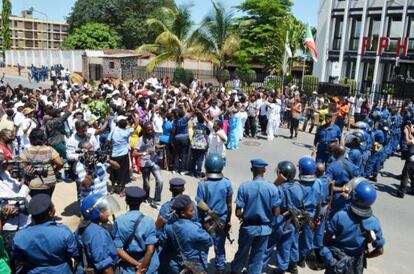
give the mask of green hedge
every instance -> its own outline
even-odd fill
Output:
[[[178,84],[182,83],[186,85],[187,86],[189,86],[194,78],[194,75],[192,71],[191,70],[187,70],[181,67],[177,67],[174,72],[173,77],[173,81]]]
[[[315,76],[311,75],[306,75],[304,76],[303,87],[304,91],[306,94],[310,94],[314,91],[317,91],[319,86],[319,78]]]
[[[350,86],[352,96],[353,95],[357,94],[356,93],[357,87],[357,82],[355,80],[346,78],[344,79],[339,80],[339,84]]]

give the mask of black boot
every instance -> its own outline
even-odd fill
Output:
[[[290,272],[292,274],[298,274],[298,270],[297,263],[290,263],[289,267],[287,271],[288,272]]]

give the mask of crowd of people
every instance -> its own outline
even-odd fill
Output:
[[[87,81],[75,84],[63,79],[48,89],[40,88],[33,90],[20,86],[13,89],[9,86],[0,88],[0,159],[2,230],[4,245],[2,267],[19,273],[131,273],[207,273],[209,248],[214,245],[216,273],[225,273],[225,244],[231,225],[233,206],[233,183],[221,174],[226,162],[226,150],[237,149],[242,138],[257,138],[257,124],[260,128],[260,136],[270,141],[277,137],[280,124],[290,127],[290,137],[296,139],[301,121],[303,131],[316,129],[312,157],[300,158],[297,171],[294,162],[279,162],[277,176],[273,183],[263,179],[267,163],[259,158],[251,161],[252,180],[241,184],[237,191],[235,215],[241,222],[238,250],[231,264],[231,273],[261,273],[269,263],[276,265],[275,273],[298,273],[298,268],[307,265],[312,269],[326,269],[326,273],[362,273],[366,259],[382,255],[384,243],[381,227],[371,208],[377,196],[373,185],[385,161],[399,149],[405,162],[399,193],[403,197],[414,170],[414,129],[411,125],[414,108],[408,100],[399,108],[393,104],[369,104],[367,99],[360,96],[340,98],[337,102],[325,95],[302,96],[294,86],[284,92],[267,92],[260,88],[247,95],[240,90],[240,83],[236,78],[230,91],[222,87],[216,88],[197,79],[188,87],[182,84],[173,86],[167,77],[161,80],[153,77],[115,84],[111,79],[102,80],[94,91]],[[75,180],[83,220],[73,235],[66,226],[54,222],[55,210],[51,198],[58,180]],[[200,179],[195,198],[184,195],[185,177],[178,177],[168,181],[172,200],[161,205],[163,186],[162,168],[181,175],[188,174]],[[111,228],[107,224],[117,205],[113,198],[114,193],[125,198],[130,212],[116,218]],[[143,201],[160,210],[155,221],[139,212]],[[127,187],[134,172],[142,175],[143,187]],[[155,182],[154,196],[151,191],[151,173]],[[22,202],[31,196],[26,211]]]

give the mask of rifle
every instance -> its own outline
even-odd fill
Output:
[[[231,245],[234,241],[234,239],[231,239],[230,235],[229,230],[225,224],[221,221],[216,212],[212,211],[205,202],[201,201],[198,204],[198,208],[204,211],[209,215],[206,219],[206,221],[212,220],[214,224],[215,225],[205,225],[206,230],[208,231],[210,235],[214,235],[215,233],[215,229],[217,228],[225,233],[226,237],[229,241]]]

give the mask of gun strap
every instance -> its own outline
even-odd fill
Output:
[[[133,239],[135,235],[136,230],[138,226],[144,217],[144,214],[141,213],[141,214],[137,219],[134,224],[133,229],[131,233],[127,239],[128,240],[124,243],[123,248],[125,251],[128,248]]]
[[[350,181],[353,177],[353,176],[347,165],[345,164],[343,160],[338,160],[339,162],[345,170],[349,178]]]

